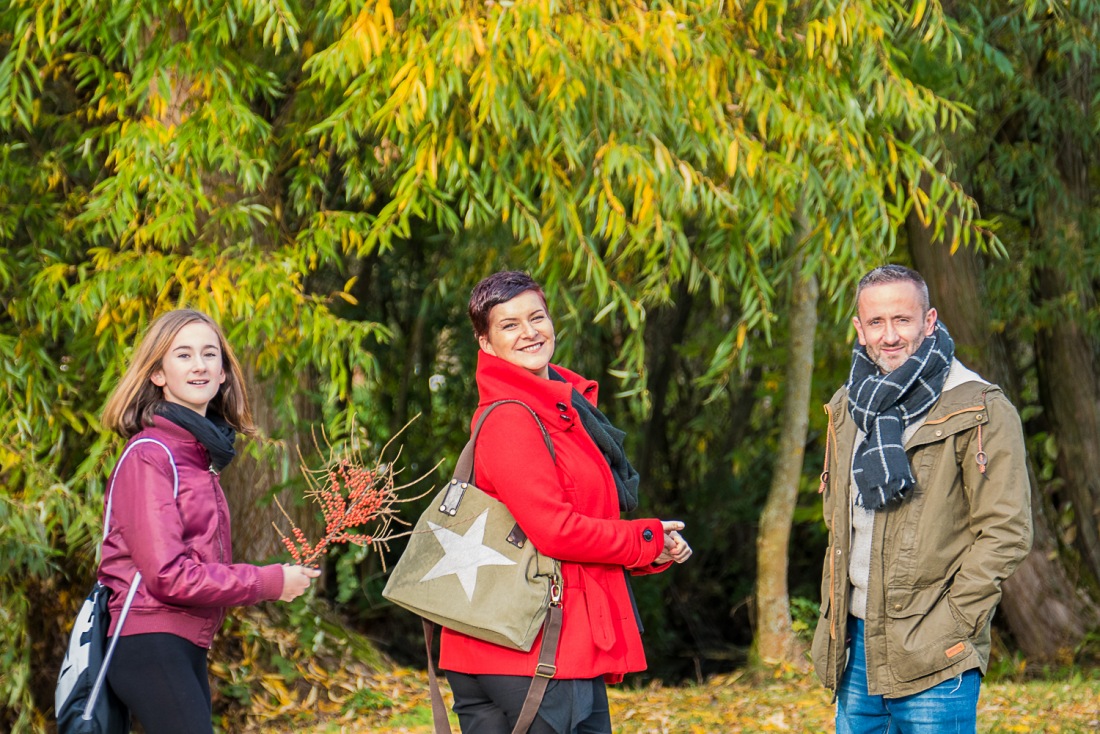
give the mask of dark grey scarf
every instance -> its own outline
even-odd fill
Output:
[[[623,441],[626,433],[615,427],[600,410],[587,400],[574,387],[570,401],[578,413],[584,428],[604,456],[610,468],[616,485],[621,512],[630,512],[638,506],[640,477],[627,458]],[[549,371],[550,379],[562,382],[568,382],[551,367]]]
[[[621,512],[629,512],[638,507],[640,476],[627,459],[623,440],[627,434],[611,424],[603,413],[573,388],[571,392],[571,403],[578,413],[583,427],[602,453],[610,468],[616,487]],[[624,567],[623,572],[636,623],[640,633],[644,633],[644,628],[631,585],[631,574]],[[549,379],[566,383],[568,381],[550,366]]]
[[[231,462],[235,456],[234,445],[237,431],[219,414],[208,411],[208,417],[203,416],[193,410],[172,402],[162,401],[155,406],[155,413],[188,430],[207,450],[210,455],[213,469],[219,472]]]
[[[848,411],[866,437],[856,450],[853,461],[853,474],[858,492],[855,502],[876,511],[901,502],[915,482],[903,443],[904,430],[912,421],[930,410],[939,398],[953,359],[954,343],[946,328],[937,321],[935,330],[901,366],[891,372],[883,374],[867,354],[865,347],[857,344],[853,352],[852,366],[848,384]]]

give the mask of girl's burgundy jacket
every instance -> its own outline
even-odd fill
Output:
[[[616,487],[607,462],[582,425],[570,399],[573,387],[595,405],[598,384],[560,367],[553,366],[568,382],[546,380],[500,358],[481,352],[476,375],[480,402],[471,425],[488,405],[501,399],[517,399],[531,407],[546,426],[557,454],[556,464],[549,454],[538,425],[527,410],[511,403],[496,408],[482,427],[475,454],[475,481],[478,487],[505,503],[526,535],[542,553],[562,561],[563,589],[563,624],[554,677],[566,679],[604,676],[609,683],[621,680],[624,673],[643,670],[647,664],[622,568],[641,574],[664,569],[651,565],[663,549],[663,532],[659,519],[620,520]],[[469,674],[534,675],[541,639],[527,653],[486,642],[446,629],[442,633],[440,668]]]
[[[283,572],[279,565],[259,566],[232,563],[230,521],[226,499],[205,447],[186,429],[158,416],[153,424],[132,438],[130,444],[141,438],[153,438],[172,450],[179,476],[179,496],[173,499],[173,472],[169,457],[162,447],[148,442],[135,446],[112,473],[113,495],[109,532],[104,541],[98,579],[110,589],[111,634],[115,635],[116,622],[136,570],[141,570],[142,579],[122,631],[124,636],[146,633],[170,633],[208,649],[228,607],[278,599],[282,594]]]

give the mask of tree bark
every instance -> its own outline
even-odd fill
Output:
[[[757,541],[756,617],[757,623],[754,648],[757,657],[765,664],[787,663],[801,669],[806,667],[805,648],[794,633],[790,609],[788,582],[788,558],[791,529],[803,467],[804,451],[808,431],[813,361],[819,290],[815,275],[804,276],[795,272],[790,311],[790,340],[789,359],[785,377],[786,395],[781,418],[779,447],[768,497],[760,519]]]

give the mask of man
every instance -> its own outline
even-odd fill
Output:
[[[1029,484],[1020,418],[1002,391],[954,359],[954,343],[929,302],[927,286],[918,272],[891,264],[869,272],[858,284],[854,322],[858,337],[849,380],[826,407],[829,418],[822,492],[830,539],[824,565],[823,598],[813,646],[814,666],[823,683],[837,694],[837,734],[930,734],[942,732],[975,732],[980,679],[988,665],[991,620],[1001,595],[1001,585],[1028,553],[1032,538]]]

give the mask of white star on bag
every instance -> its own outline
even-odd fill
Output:
[[[444,550],[444,555],[421,580],[422,582],[453,574],[457,576],[470,602],[475,591],[478,569],[483,566],[515,565],[515,562],[483,543],[488,511],[484,510],[473,522],[464,535],[460,535],[445,527],[429,522],[429,527]]]

